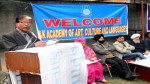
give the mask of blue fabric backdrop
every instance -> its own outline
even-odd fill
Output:
[[[109,36],[114,36],[122,34],[128,34],[128,9],[127,5],[123,4],[32,4],[33,11],[35,20],[37,26],[38,34],[41,38],[43,40],[57,39],[60,40],[68,40],[83,37],[83,36],[86,38],[93,38],[94,35],[97,34],[103,33],[106,37]]]

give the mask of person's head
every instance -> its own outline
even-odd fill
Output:
[[[150,32],[147,32],[146,37],[150,38]]]
[[[122,41],[123,43],[125,39],[123,35],[119,35],[116,37],[117,41],[121,43]]]
[[[74,41],[76,42],[80,42],[84,48],[85,45],[86,47],[86,39],[84,38],[78,38]]]
[[[98,34],[94,36],[94,39],[96,42],[103,43],[105,42],[105,39],[103,34]]]
[[[21,15],[21,16],[16,17],[16,27],[22,31],[25,32],[27,32],[30,28],[32,22],[32,18],[29,16],[25,15]]]
[[[130,38],[132,39],[134,43],[140,43],[140,34],[136,33],[137,34],[132,34],[132,36]]]
[[[137,34],[132,34],[132,36],[130,38],[134,40],[134,39],[139,40],[140,38],[140,34],[136,33]]]

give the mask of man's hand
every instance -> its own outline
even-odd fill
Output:
[[[146,50],[144,53],[144,55],[148,55],[149,53],[150,52]]]
[[[103,50],[107,50],[109,49],[105,49]]]
[[[34,43],[35,45],[35,47],[42,47],[46,46],[46,42],[44,41],[39,41]]]

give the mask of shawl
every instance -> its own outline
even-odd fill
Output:
[[[91,48],[86,45],[84,47],[83,45],[84,55],[85,53],[85,58],[89,60],[92,60],[93,57],[97,57],[95,53]],[[75,42],[86,43],[86,39],[84,38],[77,38],[75,41]]]

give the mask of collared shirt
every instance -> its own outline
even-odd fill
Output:
[[[21,31],[20,29],[16,28],[19,33],[28,41],[31,39],[27,33]]]

